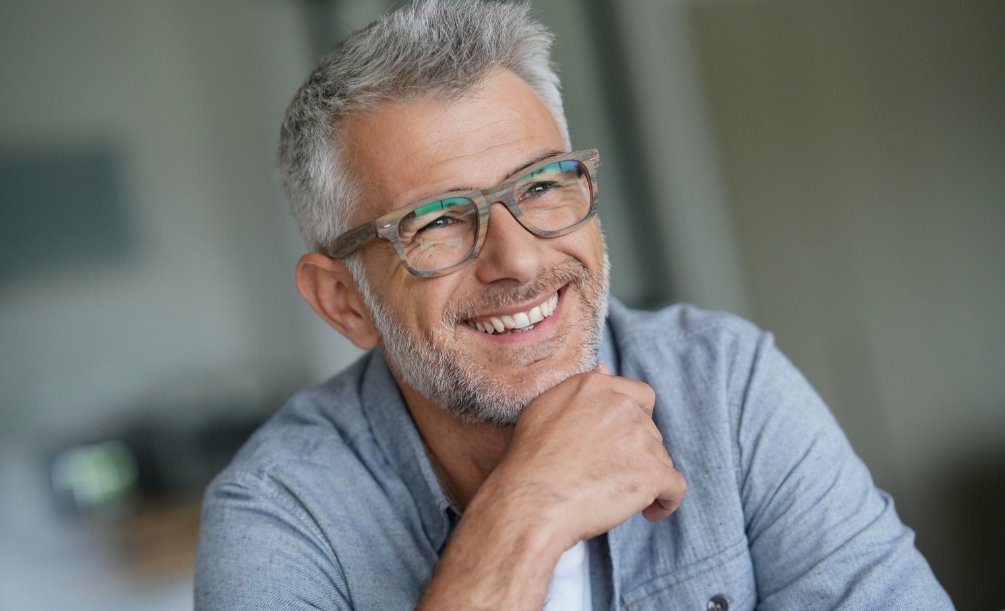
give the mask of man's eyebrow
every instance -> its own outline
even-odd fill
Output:
[[[565,151],[558,149],[557,149],[544,152],[522,165],[515,168],[507,174],[507,177],[511,177],[516,174],[546,159],[562,154]]]
[[[503,182],[524,170],[548,158],[559,155],[566,151],[559,149],[553,149],[544,152],[538,155],[512,170],[506,174],[507,178],[503,179]],[[472,186],[457,186],[445,192],[468,191],[482,190]]]

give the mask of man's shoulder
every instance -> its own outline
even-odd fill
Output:
[[[311,466],[327,470],[336,458],[343,464],[350,457],[359,453],[361,445],[366,445],[369,428],[362,409],[360,385],[371,355],[365,355],[352,365],[325,382],[305,388],[296,393],[271,417],[252,434],[228,466],[216,479],[217,484],[224,481],[254,482],[273,478],[282,472],[294,469],[309,474]]]
[[[648,382],[676,411],[684,410],[688,418],[696,416],[682,406],[704,405],[706,412],[714,405],[719,406],[724,414],[728,406],[738,402],[755,368],[759,354],[773,345],[771,336],[743,318],[726,312],[707,310],[685,304],[677,304],[655,311],[632,310],[612,299],[608,315],[609,347],[606,359],[623,375]]]
[[[623,347],[637,344],[670,346],[675,345],[686,347],[703,344],[718,343],[721,347],[733,350],[755,345],[765,333],[754,324],[739,316],[727,312],[703,309],[689,304],[675,304],[656,310],[641,310],[629,308],[613,298],[610,303],[608,319],[616,342]]]
[[[403,587],[421,593],[421,581],[431,571],[428,561],[439,547],[426,542],[430,532],[445,540],[447,533],[447,518],[439,510],[426,487],[414,483],[425,481],[417,464],[423,457],[412,447],[422,441],[396,432],[387,420],[398,419],[398,428],[407,431],[411,421],[403,413],[397,393],[380,353],[371,353],[329,381],[297,393],[248,440],[228,467],[212,482],[204,495],[197,558],[197,594],[210,601],[218,593],[266,592],[262,596],[282,597],[291,584],[317,589],[316,599],[339,608],[348,608],[350,596],[366,601],[394,595]],[[390,590],[372,592],[359,583],[387,573],[397,576]],[[388,605],[359,604],[365,607],[383,608]]]

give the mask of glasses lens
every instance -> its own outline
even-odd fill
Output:
[[[476,204],[470,199],[457,197],[444,199],[422,205],[400,220],[398,230],[400,243],[410,266],[419,271],[438,271],[459,263],[472,252],[477,237],[478,213]]]
[[[566,160],[548,164],[522,177],[515,186],[514,198],[524,217],[525,222],[542,231],[550,232],[563,230],[580,222],[589,215],[592,198],[592,185],[586,168],[581,162],[574,160]]]

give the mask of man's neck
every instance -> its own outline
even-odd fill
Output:
[[[441,482],[448,497],[462,509],[467,506],[485,480],[502,459],[510,442],[513,431],[511,427],[500,427],[465,422],[428,400],[406,384],[397,381],[419,432],[429,451],[430,459],[436,462],[440,473],[445,480]]]

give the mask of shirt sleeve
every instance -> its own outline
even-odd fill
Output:
[[[745,523],[762,609],[809,609],[816,608],[953,609],[952,604],[914,544],[914,533],[897,518],[892,498],[875,487],[867,468],[855,454],[827,407],[790,362],[777,349],[770,334],[760,335],[751,371],[738,406],[737,442]]]
[[[352,609],[346,582],[337,560],[309,515],[290,494],[260,478],[232,476],[216,482],[208,489],[203,505],[195,573],[194,606],[196,611],[271,609]]]

